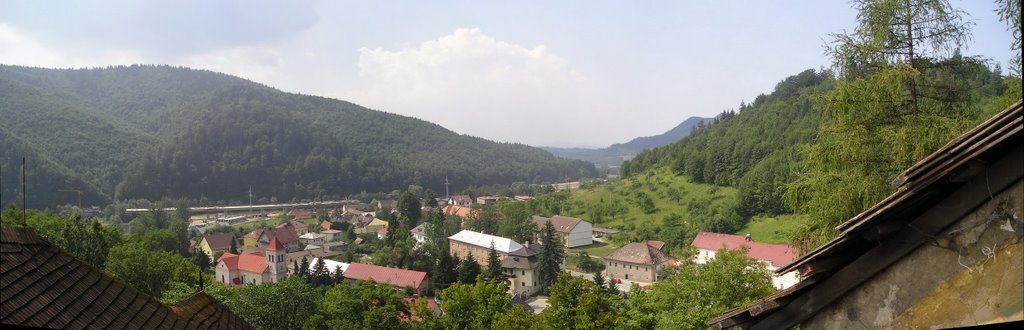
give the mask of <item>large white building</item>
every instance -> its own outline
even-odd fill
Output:
[[[509,290],[512,295],[532,295],[540,290],[537,268],[537,256],[541,250],[536,246],[524,245],[507,238],[467,230],[463,230],[458,233],[449,237],[450,249],[450,254],[465,258],[470,254],[480,263],[482,267],[486,267],[487,259],[491,248],[493,247],[508,278]]]

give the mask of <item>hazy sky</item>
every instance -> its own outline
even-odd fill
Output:
[[[853,29],[856,12],[844,1],[474,1],[270,1],[146,0],[60,1],[0,0],[0,63],[44,67],[90,67],[137,63],[182,65],[237,75],[287,91],[343,99],[374,109],[426,119],[457,132],[501,141],[554,146],[604,146],[666,131],[690,116],[711,116],[770,91],[781,80],[800,71],[830,65],[822,50],[829,33]],[[1006,66],[1011,36],[993,12],[995,2],[986,0],[953,1],[953,5],[967,11],[975,23],[973,43],[962,53],[987,57]]]

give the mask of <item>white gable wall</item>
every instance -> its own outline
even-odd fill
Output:
[[[592,232],[592,224],[586,221],[580,221],[566,237],[566,246],[570,248],[581,246],[591,245],[593,243]]]

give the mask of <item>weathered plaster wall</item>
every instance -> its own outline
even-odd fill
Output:
[[[916,329],[953,327],[1024,319],[1024,216],[1024,181],[1019,181],[1010,188],[995,194],[992,199],[961,219],[935,238],[841,298],[801,325],[805,329],[848,329],[907,328]]]

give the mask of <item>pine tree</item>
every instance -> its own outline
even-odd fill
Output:
[[[324,261],[323,258],[318,258],[314,266],[312,274],[308,278],[309,282],[314,285],[324,285],[329,283],[330,279],[330,274],[329,274]]]
[[[332,279],[334,284],[339,284],[344,283],[344,274],[342,269],[340,265],[337,265],[334,270]]]
[[[309,262],[305,255],[303,257],[299,266],[299,268],[296,273],[301,276],[305,276],[309,274]]]
[[[458,263],[458,259],[448,254],[441,254],[436,261],[432,278],[434,282],[434,286],[435,290],[439,291],[449,287],[452,284],[457,281],[458,277],[457,269]]]
[[[230,245],[229,252],[233,254],[238,254],[237,243],[235,239],[233,237],[230,242]]]
[[[542,288],[546,293],[548,287],[557,280],[557,276],[561,271],[561,265],[565,256],[564,248],[559,235],[555,230],[552,223],[548,220],[542,231],[541,238],[542,249],[538,259],[538,275]]]
[[[593,281],[599,288],[603,288],[606,286],[606,282],[604,277],[603,275],[603,271],[596,271],[593,277]]]
[[[481,272],[481,268],[479,264],[475,259],[471,253],[466,258],[459,263],[458,270],[458,278],[459,282],[464,283],[475,283],[477,277]]]
[[[488,255],[487,264],[487,268],[485,273],[485,279],[491,281],[498,282],[502,282],[505,280],[505,276],[493,241],[492,240]]]

